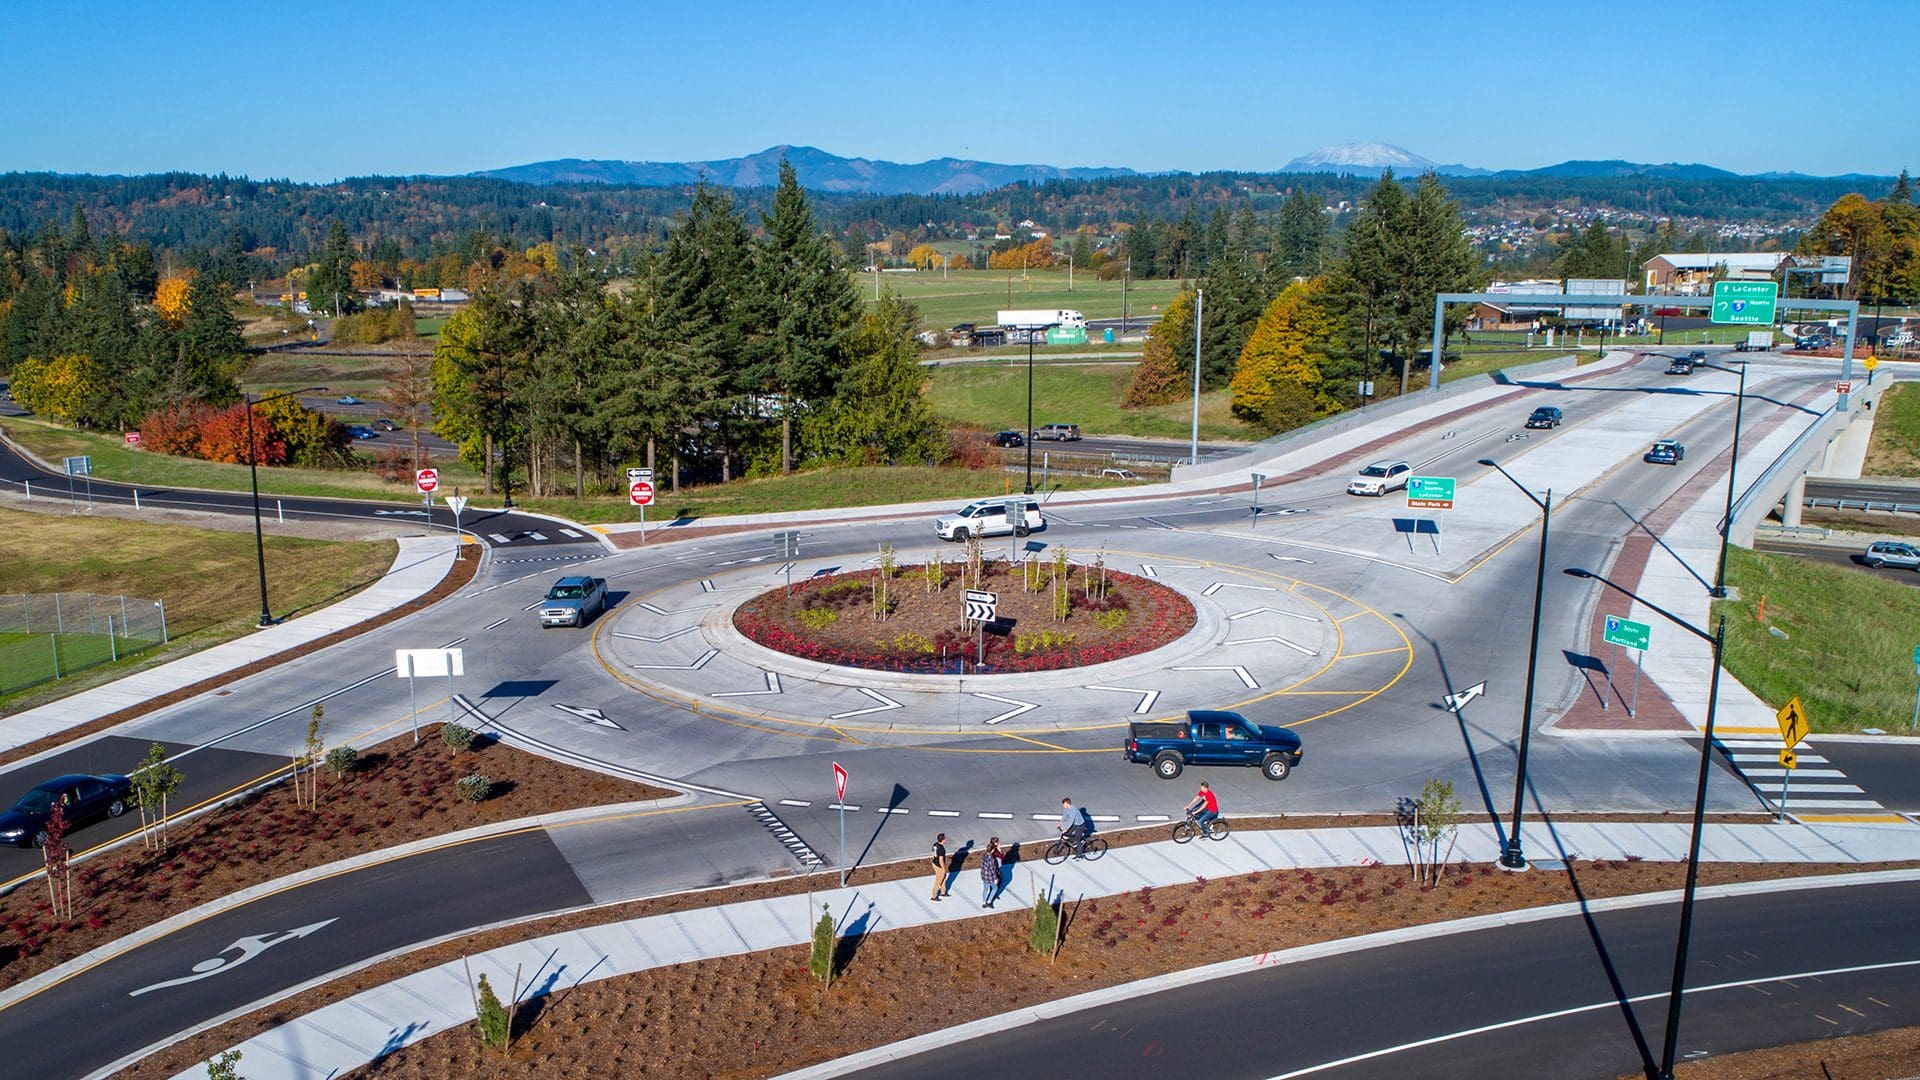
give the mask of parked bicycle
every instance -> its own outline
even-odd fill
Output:
[[[1212,840],[1223,840],[1231,830],[1229,824],[1225,818],[1217,816],[1204,825],[1200,823],[1196,812],[1190,810],[1183,820],[1172,825],[1172,839],[1177,843],[1184,844],[1199,836],[1203,835]]]
[[[1074,852],[1074,841],[1069,837],[1061,836],[1048,845],[1043,852],[1044,861],[1050,865],[1058,865],[1064,863]],[[1083,843],[1083,855],[1088,860],[1097,860],[1106,853],[1108,846],[1107,841],[1102,837],[1095,835],[1086,838]]]

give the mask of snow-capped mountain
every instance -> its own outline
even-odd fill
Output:
[[[1405,177],[1417,175],[1430,170],[1445,175],[1485,175],[1489,171],[1456,164],[1441,164],[1394,145],[1375,142],[1362,142],[1326,146],[1294,159],[1282,168],[1280,172],[1304,172],[1378,176],[1384,169],[1392,168],[1397,176]]]

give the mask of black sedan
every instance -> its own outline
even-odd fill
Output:
[[[1696,364],[1692,359],[1677,357],[1672,359],[1666,370],[1665,374],[1682,376],[1694,374]]]
[[[1650,463],[1675,465],[1684,460],[1685,448],[1677,440],[1663,439],[1655,442],[1643,456],[1644,461]]]
[[[132,804],[130,777],[116,774],[103,775],[69,774],[46,781],[29,790],[11,809],[0,815],[0,842],[19,847],[40,846],[44,840],[46,823],[56,802],[64,807],[64,815],[70,829],[103,817],[118,817]]]
[[[996,447],[1019,448],[1025,445],[1025,438],[1021,432],[1009,430],[998,432],[992,437],[991,442]]]

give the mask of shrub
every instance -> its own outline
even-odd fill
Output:
[[[827,982],[831,982],[834,947],[835,925],[828,906],[823,903],[821,917],[815,925],[808,965],[808,973]]]
[[[1097,612],[1094,616],[1094,621],[1101,629],[1109,631],[1117,631],[1126,624],[1130,617],[1130,613],[1123,607],[1117,607],[1109,610]]]
[[[1036,898],[1030,935],[1030,946],[1034,951],[1051,956],[1057,948],[1059,935],[1059,918],[1057,909],[1044,894]]]
[[[462,777],[456,781],[454,786],[459,797],[468,802],[477,804],[490,796],[493,784],[490,778],[482,774],[475,773]]]
[[[341,746],[329,751],[325,758],[325,764],[338,775],[344,775],[354,771],[358,765],[358,759],[357,750],[350,746]]]
[[[799,622],[808,629],[816,631],[824,630],[838,620],[838,613],[828,608],[818,607],[812,607],[800,611],[796,616]]]
[[[479,990],[477,1006],[477,1019],[480,1038],[485,1045],[505,1048],[510,1032],[510,1020],[506,1008],[488,982],[487,977],[484,973],[479,976]]]
[[[476,736],[473,730],[457,723],[447,723],[442,726],[440,733],[442,741],[455,752],[464,752],[471,748]]]
[[[1021,654],[1071,645],[1077,636],[1068,632],[1043,631],[1036,633],[1020,633],[1015,636],[1013,646],[1016,653]]]

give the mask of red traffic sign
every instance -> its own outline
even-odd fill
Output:
[[[423,494],[429,494],[436,490],[439,485],[437,470],[430,468],[417,470],[416,477],[416,488]]]
[[[130,446],[136,446],[140,444],[141,440],[141,434],[137,431],[127,431],[124,436],[126,444]]]
[[[652,483],[647,481],[635,481],[630,484],[630,501],[632,505],[643,507],[650,505],[654,500],[654,487]]]
[[[847,771],[835,761],[832,766],[835,782],[837,799],[844,801],[848,775]]]

